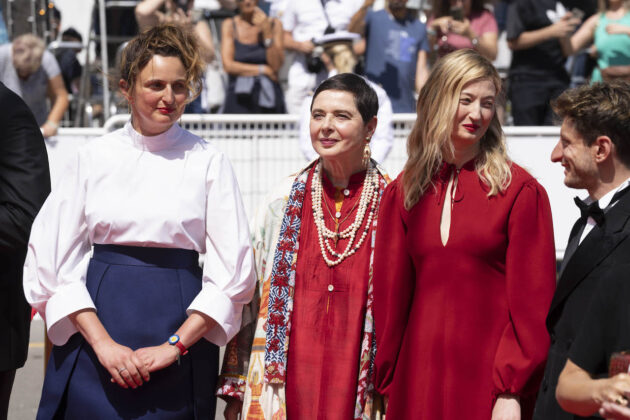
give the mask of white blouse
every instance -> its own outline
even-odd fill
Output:
[[[228,159],[216,148],[176,124],[160,135],[148,137],[139,135],[128,122],[123,128],[92,141],[80,149],[76,161],[64,172],[33,223],[24,270],[24,286],[26,299],[43,317],[47,324],[49,337],[55,345],[63,345],[77,330],[67,316],[77,311],[95,307],[86,287],[86,277],[92,244],[107,244],[192,249],[204,255],[202,289],[187,309],[188,314],[196,310],[214,319],[219,324],[204,336],[217,345],[224,345],[240,330],[242,307],[251,300],[255,283],[255,277],[248,225],[237,182]]]

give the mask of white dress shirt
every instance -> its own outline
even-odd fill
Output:
[[[630,178],[621,184],[616,188],[612,190],[607,193],[600,199],[598,203],[600,208],[606,212],[616,204],[616,202],[611,204],[611,201],[613,197],[617,192],[622,190],[630,185]],[[583,243],[582,242],[591,231],[596,224],[595,220],[589,216],[581,236],[580,239],[579,244]],[[590,196],[582,200],[587,204],[590,204],[594,201]]]
[[[24,271],[24,286],[26,299],[42,316],[47,323],[49,337],[54,344],[62,345],[78,330],[67,317],[78,310],[95,307],[86,287],[86,277],[92,244],[104,244],[191,249],[205,255],[201,291],[187,309],[188,314],[196,310],[214,319],[219,324],[204,336],[217,345],[225,345],[240,329],[242,306],[251,300],[255,279],[248,225],[236,179],[228,159],[213,146],[175,124],[163,134],[149,137],[138,134],[128,122],[123,128],[92,141],[79,150],[76,160],[66,170],[34,221]]]

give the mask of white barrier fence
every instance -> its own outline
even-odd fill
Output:
[[[256,205],[277,182],[308,164],[298,146],[298,117],[293,115],[183,115],[181,121],[182,126],[214,144],[230,158],[239,182],[247,212],[251,215]],[[511,158],[526,169],[547,189],[552,207],[557,256],[562,257],[570,230],[579,213],[571,198],[580,193],[563,186],[563,170],[561,166],[550,161],[550,154],[559,137],[559,127],[505,127]],[[117,115],[109,119],[103,128],[72,128],[60,129],[58,136],[47,140],[53,186],[60,171],[79,146],[98,136],[121,127],[128,119],[129,115]],[[398,175],[406,160],[406,140],[415,120],[415,114],[395,114],[394,119],[394,145],[386,160],[382,164],[393,178]]]

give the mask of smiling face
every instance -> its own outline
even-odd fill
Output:
[[[179,57],[168,57],[155,55],[138,74],[133,92],[129,91],[125,82],[121,81],[120,86],[131,107],[132,119],[132,124],[135,130],[146,136],[153,136],[162,133],[170,128],[180,117],[184,110],[189,92],[186,83],[186,71]]]
[[[495,113],[496,87],[492,81],[488,79],[476,80],[465,84],[460,94],[457,111],[453,123],[451,138],[455,150],[466,150],[472,147],[478,148],[479,140],[485,135]]]
[[[565,177],[564,181],[565,185],[571,188],[584,189],[591,190],[597,184],[598,174],[598,168],[595,159],[597,146],[595,143],[589,147],[585,141],[583,136],[576,130],[572,121],[565,118],[562,124],[560,134],[560,139],[552,152],[551,159],[554,162],[560,162],[564,169],[564,173]]]
[[[311,108],[310,131],[313,148],[322,158],[325,164],[332,162],[343,165],[353,173],[361,169],[363,152],[366,144],[366,138],[371,137],[376,127],[376,116],[371,119],[368,123],[364,123],[360,113],[356,106],[355,99],[352,93],[339,90],[324,90],[315,97]]]

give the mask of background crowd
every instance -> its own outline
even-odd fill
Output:
[[[133,7],[105,7],[106,31],[100,31],[98,9],[94,11],[90,37],[92,44],[71,27],[60,33],[61,15],[52,3],[39,12],[47,28],[25,38],[22,30],[0,23],[0,56],[0,80],[24,99],[35,113],[45,138],[55,134],[58,126],[81,126],[96,124],[80,117],[88,106],[91,116],[103,118],[103,78],[113,76],[122,48],[133,35],[158,23],[175,22],[195,33],[200,46],[200,53],[207,65],[203,93],[185,109],[187,113],[299,113],[317,85],[335,72],[352,72],[362,75],[384,90],[394,113],[416,113],[416,97],[438,58],[456,49],[473,48],[493,62],[507,86],[507,99],[499,111],[504,125],[552,125],[552,113],[548,103],[569,86],[596,81],[627,78],[630,73],[630,16],[623,0],[506,0],[485,2],[480,0],[329,0],[302,2],[279,0],[142,0]],[[128,112],[113,89],[109,89],[112,106],[107,114]],[[107,38],[108,71],[103,72],[99,37],[103,33]]]

